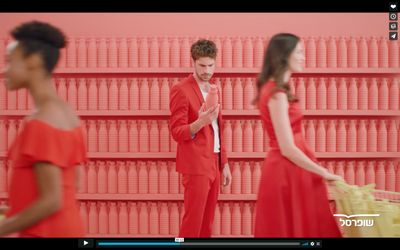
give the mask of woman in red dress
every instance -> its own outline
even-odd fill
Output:
[[[258,90],[258,96],[255,100],[259,107],[264,127],[270,139],[270,149],[264,162],[256,206],[255,230],[254,237],[341,237],[340,231],[330,210],[325,181],[344,180],[339,176],[331,174],[323,167],[318,164],[314,153],[307,144],[301,133],[301,124],[303,116],[298,106],[296,97],[291,93],[289,82],[292,73],[301,71],[304,63],[304,54],[301,42],[297,36],[285,33],[280,33],[271,38],[267,49],[263,66],[257,82]]]
[[[12,31],[12,35],[15,41],[10,44],[7,49],[7,66],[5,74],[7,89],[13,91],[24,88],[28,90],[34,102],[35,112],[24,120],[21,131],[13,143],[8,155],[12,163],[12,174],[9,189],[9,208],[6,212],[6,218],[0,221],[0,236],[8,235],[17,232],[22,237],[84,237],[84,230],[77,205],[75,194],[77,179],[77,166],[86,160],[86,153],[84,141],[79,119],[68,105],[58,97],[51,80],[51,74],[58,60],[60,48],[65,47],[65,38],[61,31],[49,24],[38,22],[30,22],[23,24]]]

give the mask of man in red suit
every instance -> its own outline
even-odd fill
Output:
[[[170,128],[172,136],[178,143],[177,148],[176,165],[177,171],[183,175],[182,183],[184,187],[184,205],[185,211],[182,222],[179,237],[210,237],[219,193],[221,171],[222,173],[222,185],[227,186],[231,181],[231,175],[224,146],[223,129],[223,122],[219,104],[209,108],[205,108],[205,102],[210,86],[209,82],[215,70],[215,60],[217,53],[216,45],[211,41],[202,39],[193,44],[191,48],[191,55],[193,60],[194,72],[171,89],[170,96]]]

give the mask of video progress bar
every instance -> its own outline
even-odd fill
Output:
[[[102,246],[112,247],[113,246],[302,246],[301,242],[213,242],[157,242],[97,242],[97,245],[101,247]]]

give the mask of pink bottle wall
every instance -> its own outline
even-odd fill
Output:
[[[7,32],[18,23],[34,19],[50,22],[63,29],[69,38],[69,45],[63,52],[53,80],[58,94],[72,105],[81,117],[85,129],[90,160],[81,170],[80,190],[77,196],[88,235],[93,236],[150,237],[177,236],[183,212],[183,189],[174,163],[176,144],[168,131],[169,99],[169,88],[191,73],[190,44],[198,38],[205,37],[215,41],[219,49],[217,72],[213,80],[222,92],[222,112],[225,118],[224,132],[233,179],[231,186],[222,189],[213,227],[214,237],[251,237],[254,220],[254,208],[263,160],[269,140],[262,127],[257,109],[250,104],[256,92],[255,79],[261,65],[265,46],[272,35],[278,32],[292,32],[300,36],[304,42],[306,57],[306,67],[303,73],[296,74],[291,81],[292,89],[299,98],[305,115],[303,133],[311,148],[315,150],[320,163],[330,171],[343,176],[350,184],[363,185],[376,182],[377,196],[400,200],[400,167],[396,158],[400,149],[399,114],[399,41],[388,41],[388,22],[386,13],[347,14],[327,13],[203,14],[126,14],[37,14],[0,14],[0,57],[4,58],[4,50],[9,38]],[[9,164],[5,159],[5,152],[18,132],[21,120],[33,106],[25,90],[7,93],[0,77],[0,202],[6,202],[9,176]],[[5,63],[0,60],[0,69]]]

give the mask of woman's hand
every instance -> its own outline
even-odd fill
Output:
[[[9,210],[9,207],[5,205],[0,205],[0,219],[1,221],[2,217],[4,217],[6,212]]]
[[[342,178],[340,175],[336,175],[331,173],[327,171],[321,176],[325,179],[325,180],[330,182],[337,181],[342,181],[344,182],[343,176]]]
[[[9,207],[5,205],[0,205],[0,237],[4,236],[2,232],[3,228],[2,230],[3,225],[2,227],[3,220],[5,219],[5,214],[9,209]]]

